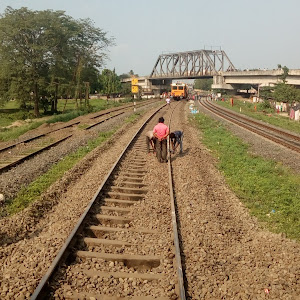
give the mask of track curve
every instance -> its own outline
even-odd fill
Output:
[[[247,117],[242,116],[214,105],[208,100],[199,101],[200,105],[201,105],[212,113],[213,113],[235,124],[255,133],[263,137],[283,146],[300,153],[300,137],[295,134],[289,133],[278,128],[273,127],[254,120]]]

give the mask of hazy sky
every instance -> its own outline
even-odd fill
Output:
[[[0,0],[0,13],[2,14],[8,5],[14,8],[27,7],[32,10],[64,10],[69,15],[76,19],[83,18],[89,18],[94,21],[94,25],[108,32],[108,36],[115,38],[116,46],[110,48],[109,59],[106,66],[111,69],[115,67],[117,74],[128,73],[131,69],[141,76],[150,74],[158,57],[162,53],[207,49],[221,49],[225,51],[236,68],[242,69],[251,68],[277,68],[278,64],[285,65],[291,69],[300,69],[300,35],[298,31],[300,27],[300,0],[176,0],[63,0]]]

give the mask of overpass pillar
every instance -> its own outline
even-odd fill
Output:
[[[212,89],[221,89],[230,90],[234,90],[234,88],[231,84],[227,84],[225,81],[224,77],[221,75],[215,75],[214,74],[213,79]]]
[[[170,86],[172,82],[172,79],[154,79],[156,80],[151,80],[152,90],[155,95],[159,95],[163,92],[166,91],[170,91]]]

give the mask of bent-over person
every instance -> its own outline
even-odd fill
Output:
[[[181,131],[173,131],[175,132],[171,132],[170,135],[169,135],[172,148],[172,153],[175,153],[176,150],[179,145],[180,145],[180,154],[182,154],[183,148],[182,144],[183,136],[183,132]]]
[[[150,151],[150,146],[154,153],[155,151],[155,149],[156,139],[153,134],[153,131],[148,131],[146,134],[146,138],[147,152],[149,155]]]

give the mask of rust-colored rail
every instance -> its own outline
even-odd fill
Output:
[[[6,151],[15,147],[20,144],[25,144],[45,136],[48,134],[64,129],[77,125],[81,122],[79,121],[75,121],[58,128],[54,129],[42,134],[39,134],[33,137],[16,142],[10,145],[5,146],[1,148],[0,149],[0,153]],[[132,109],[134,106],[131,102],[130,104],[119,107],[106,110],[90,117],[90,119],[94,119],[111,113],[114,112],[122,110]],[[142,103],[138,103],[137,108],[147,105],[153,102],[155,102],[158,100],[150,100]],[[105,121],[101,121],[101,122],[91,125],[91,127],[93,127]],[[107,120],[110,119],[109,117]]]
[[[139,253],[144,243],[135,242],[131,239],[127,240],[125,237],[138,236],[140,241],[146,240],[146,236],[152,236],[152,240],[159,236],[163,233],[154,230],[137,226],[129,226],[133,216],[127,217],[128,213],[133,211],[132,206],[139,201],[143,200],[148,191],[143,179],[147,173],[145,156],[146,148],[144,137],[141,133],[145,129],[148,122],[155,114],[155,112],[139,129],[123,151],[107,175],[96,193],[92,199],[50,267],[33,294],[30,300],[41,299],[47,299],[55,294],[66,299],[128,299],[123,294],[123,290],[108,292],[91,287],[91,291],[87,291],[86,288],[70,286],[60,285],[58,281],[74,284],[67,276],[79,276],[87,281],[91,278],[106,282],[112,279],[112,290],[116,289],[116,284],[129,280],[139,282],[135,288],[139,291],[139,295],[143,295],[143,286],[153,284],[154,290],[164,279],[165,274],[154,270],[159,267],[164,271],[168,268],[160,263],[166,260],[173,262],[173,255],[167,249],[166,257],[154,254]],[[168,296],[162,295],[158,298],[145,295],[132,297],[132,299],[170,299]],[[185,299],[185,296],[173,293],[172,299]],[[65,266],[67,257],[69,262],[73,256],[73,264]],[[181,280],[176,277],[175,282],[181,285]],[[167,291],[160,289],[160,293],[166,293]],[[58,267],[62,267],[61,271],[57,273]],[[123,250],[114,250],[117,246]],[[181,265],[174,268],[181,270]],[[170,187],[171,194],[174,187]],[[171,214],[173,219],[174,209]],[[129,253],[125,252],[130,247]],[[169,247],[172,248],[173,241]]]
[[[263,124],[252,119],[246,118],[242,116],[221,108],[212,104],[211,102],[207,101],[198,101],[201,105],[211,112],[219,116],[248,130],[266,138],[276,143],[286,147],[299,153],[300,151],[300,140],[299,136],[283,131],[278,128],[272,127],[266,124]]]
[[[50,148],[55,146],[64,141],[72,136],[72,134],[70,134],[58,140],[45,146],[40,148],[36,147],[32,149],[30,154],[25,155],[21,155],[15,156],[12,157],[13,161],[9,161],[7,160],[1,161],[0,159],[0,174],[23,162],[28,159],[29,159],[42,152]]]
[[[60,139],[43,147],[33,147],[29,154],[22,154],[15,156],[13,156],[9,159],[5,160],[0,160],[0,173],[7,171],[13,167],[31,158],[48,149],[57,145],[72,136],[72,134],[67,135],[67,136]],[[124,111],[119,112],[115,114],[111,115],[110,114],[117,111],[123,110],[132,109],[133,103],[128,106],[116,109],[113,109],[107,112],[100,113],[90,119],[100,118],[99,117],[108,115],[107,117],[101,120],[94,123],[85,128],[86,131],[98,125],[118,116],[124,113]],[[36,140],[56,131],[71,127],[80,123],[80,121],[76,121],[59,128],[50,131],[22,141],[20,141],[12,145],[7,146],[0,149],[0,153],[11,149],[23,143],[26,144],[34,140]],[[149,104],[149,102],[151,103],[154,101],[149,101],[146,103],[142,103],[136,107],[138,108]],[[25,151],[28,152],[28,150]]]

